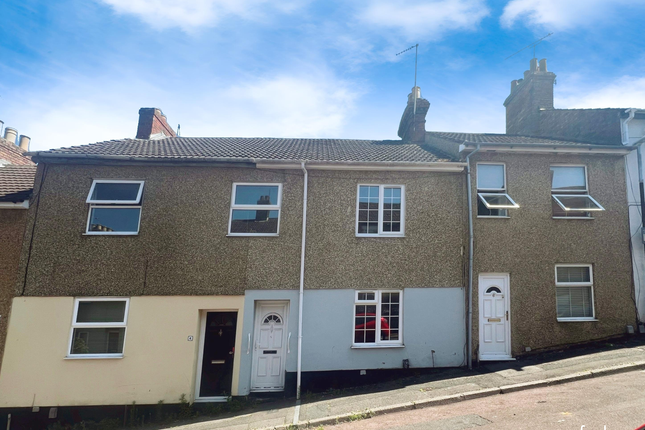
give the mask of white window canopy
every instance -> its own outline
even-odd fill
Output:
[[[506,193],[478,193],[478,195],[484,205],[489,209],[504,209],[519,208],[519,205],[513,201],[513,199]]]
[[[507,209],[515,209],[520,207],[509,195],[506,186],[506,164],[482,162],[484,163],[477,163],[477,193],[478,197],[477,208],[477,213],[478,217],[497,218],[504,218],[508,217],[508,213]]]
[[[581,211],[583,212],[600,211],[606,210],[594,199],[589,195],[553,194],[552,196],[555,202],[565,211]]]
[[[94,180],[88,195],[86,202],[93,204],[139,204],[141,199],[143,189],[144,181],[114,180]]]
[[[551,189],[553,218],[590,218],[592,212],[601,211],[605,210],[598,202],[589,195],[586,166],[560,165],[550,166],[552,185]]]

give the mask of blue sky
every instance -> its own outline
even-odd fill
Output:
[[[645,2],[638,0],[387,0],[324,1],[308,0],[58,0],[53,2],[7,0],[0,5],[0,120],[32,138],[32,151],[135,136],[139,107],[161,107],[173,128],[180,124],[184,136],[334,137],[380,139],[397,138],[398,123],[414,80],[414,51],[395,57],[396,53],[419,42],[418,84],[431,105],[427,118],[427,130],[504,133],[504,102],[512,80],[521,77],[533,53],[529,49],[505,61],[505,58],[547,33],[555,33],[537,47],[537,58],[548,58],[549,69],[557,74],[555,107],[645,107],[645,48],[642,36]]]

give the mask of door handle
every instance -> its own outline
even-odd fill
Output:
[[[291,334],[293,333],[289,332],[288,337],[287,349],[287,353],[290,353],[290,344]]]
[[[509,311],[507,310],[505,314],[506,316],[506,321],[510,320],[509,319]]]
[[[246,354],[248,355],[250,352],[251,335],[249,332],[248,335],[247,350]]]

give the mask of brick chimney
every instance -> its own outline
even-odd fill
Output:
[[[139,111],[139,119],[136,137],[138,139],[159,139],[167,137],[175,137],[176,135],[172,128],[168,125],[166,117],[160,109],[154,108],[141,108]]]
[[[539,61],[534,57],[530,62],[530,68],[524,72],[524,78],[511,81],[511,92],[504,102],[506,109],[506,134],[539,135],[539,110],[553,110],[553,90],[556,74],[547,71],[546,58]]]
[[[408,96],[408,102],[401,119],[398,131],[398,136],[404,141],[418,143],[425,141],[425,131],[426,116],[431,103],[428,100],[421,98],[421,92],[419,86],[413,88],[411,93]],[[416,100],[416,114],[415,111],[415,98]]]

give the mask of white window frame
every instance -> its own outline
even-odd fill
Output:
[[[405,190],[405,185],[391,184],[370,184],[362,183],[357,185],[356,202],[355,236],[360,237],[405,237],[405,211],[406,207]],[[359,220],[360,198],[360,186],[373,187],[379,187],[379,199],[378,222],[378,233],[359,233]],[[401,192],[401,209],[400,232],[383,232],[384,190],[385,188],[400,188]]]
[[[239,182],[234,182],[232,187],[231,204],[229,213],[228,236],[279,236],[281,215],[282,193],[283,183]],[[264,210],[269,211],[274,210],[278,210],[278,217],[276,233],[232,233],[231,230],[233,210]],[[278,200],[276,205],[236,205],[235,201],[237,186],[278,186]]]
[[[565,211],[570,210],[577,212],[585,212],[589,213],[589,216],[552,216],[553,219],[581,219],[586,220],[593,219],[592,212],[597,212],[606,210],[589,194],[588,173],[587,166],[579,164],[550,164],[549,170],[553,167],[580,167],[584,168],[585,190],[567,190],[559,189],[555,190],[551,187],[551,197],[561,209]],[[557,198],[561,196],[586,196],[600,208],[598,209],[588,209],[582,210],[568,208]]]
[[[143,189],[145,181],[139,180],[105,180],[101,179],[99,180],[95,179],[92,184],[87,198],[86,203],[95,204],[109,204],[132,205],[140,204]],[[94,200],[91,198],[97,184],[101,184],[104,183],[120,183],[135,184],[139,184],[139,190],[137,196],[135,200]]]
[[[108,298],[102,297],[86,297],[82,298],[75,298],[73,315],[68,345],[67,350],[66,359],[90,359],[113,358],[123,358],[125,351],[127,331],[127,324],[129,309],[129,304],[130,298],[122,297],[117,298],[113,297]],[[89,354],[73,354],[72,349],[74,330],[83,328],[124,328],[123,351],[119,353]],[[122,322],[111,322],[107,323],[103,322],[93,323],[77,323],[78,307],[81,302],[97,302],[99,301],[125,301],[124,317]]]
[[[381,348],[404,347],[403,336],[403,290],[395,290],[383,289],[377,290],[363,289],[361,290],[355,290],[355,296],[353,305],[351,339],[352,348]],[[399,293],[399,339],[386,341],[380,339],[381,329],[381,293]],[[355,343],[356,305],[376,305],[376,319],[375,343]],[[358,300],[358,293],[375,293],[375,300]]]
[[[510,196],[507,191],[507,185],[506,164],[502,162],[476,162],[477,169],[476,182],[478,200],[480,200],[488,210],[501,210],[516,209],[520,207]],[[479,165],[501,165],[503,168],[503,178],[504,186],[501,188],[480,188],[479,183]],[[487,196],[498,196],[501,195],[505,196],[513,205],[507,205],[491,207],[484,197]],[[509,218],[508,212],[506,210],[506,215],[481,215],[477,214],[477,218]]]
[[[577,322],[598,321],[595,316],[595,310],[593,280],[593,268],[591,264],[556,264],[555,269],[556,302],[556,316],[557,314],[557,287],[589,287],[591,292],[590,296],[592,315],[591,317],[557,317],[557,322]],[[558,267],[587,267],[589,270],[589,282],[558,282]]]
[[[112,180],[94,179],[85,203],[90,204],[88,214],[85,235],[138,235],[140,228],[142,207],[141,200],[143,190],[145,181],[141,180]],[[94,208],[105,209],[121,209],[125,208],[134,209],[139,209],[139,216],[136,231],[108,232],[110,231],[90,231],[91,215]],[[139,190],[135,200],[94,200],[91,198],[97,183],[120,183],[139,184]]]

